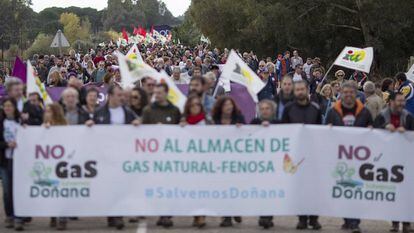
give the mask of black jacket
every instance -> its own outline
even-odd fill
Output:
[[[110,106],[106,105],[102,107],[98,109],[97,109],[94,115],[94,122],[97,124],[111,124],[111,118],[110,114],[109,107]],[[127,107],[123,106],[122,108],[123,108],[125,115],[125,124],[129,124],[137,118],[135,114]]]
[[[283,113],[282,120],[283,123],[293,123],[316,124],[322,124],[322,116],[321,111],[319,107],[316,103],[310,102],[309,103],[305,105],[301,105],[296,101],[289,103],[285,108]]]
[[[277,106],[276,109],[276,117],[280,116],[279,115],[279,108],[281,105],[286,106],[288,103],[293,101],[294,100],[294,96],[293,93],[286,98],[285,98],[282,90],[276,95],[274,100]],[[281,112],[280,114],[282,114]]]
[[[29,115],[29,119],[24,121],[23,123],[29,125],[41,125],[43,122],[43,113],[44,113],[43,109],[39,106],[32,105],[30,102],[26,102],[24,105],[23,109],[23,113],[28,113]]]
[[[361,101],[357,100],[356,104],[355,121],[353,127],[365,127],[372,126],[373,122],[371,114],[364,106]],[[326,119],[326,124],[331,124],[335,126],[344,126],[343,118],[343,114],[341,100],[340,100],[335,103],[335,104],[328,112]]]
[[[381,111],[381,112],[376,118],[374,122],[374,127],[376,128],[380,128],[384,129],[389,123],[390,125],[391,116],[391,112],[389,108],[390,107],[388,107]],[[414,118],[408,111],[404,109],[400,116],[400,124],[407,130],[414,130]]]

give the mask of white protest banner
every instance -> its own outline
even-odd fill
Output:
[[[258,77],[256,73],[250,69],[248,65],[240,58],[234,50],[231,50],[228,58],[226,63],[223,68],[222,72],[221,77],[240,84],[245,86],[248,90],[254,101],[258,102],[257,94],[265,87],[265,85],[262,80]]]
[[[189,126],[185,127],[175,126],[150,125],[137,127],[129,126],[96,126],[89,128],[84,126],[54,127],[47,129],[40,127],[28,127],[19,129],[17,140],[18,145],[14,155],[14,199],[16,215],[21,216],[159,216],[167,215],[196,216],[200,215],[223,216],[312,215],[404,221],[413,221],[414,157],[411,152],[414,147],[414,132],[408,132],[403,134],[371,129],[299,125],[255,126]]]
[[[334,65],[337,65],[343,67],[368,73],[370,72],[371,67],[374,55],[373,49],[372,47],[362,48],[350,47],[346,46],[342,51],[337,58],[334,63]]]

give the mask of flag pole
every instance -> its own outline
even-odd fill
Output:
[[[323,83],[327,77],[328,74],[331,70],[335,64],[335,62],[333,63],[332,64],[328,70],[325,74],[321,82]]]

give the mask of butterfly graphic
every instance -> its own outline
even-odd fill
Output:
[[[298,168],[302,163],[305,159],[304,157],[302,160],[301,160],[295,165],[292,160],[288,154],[285,154],[283,164],[283,169],[285,173],[295,174],[296,173]]]

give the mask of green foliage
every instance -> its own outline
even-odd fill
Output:
[[[132,32],[133,27],[140,25],[148,29],[152,26],[155,25],[167,24],[172,26],[176,25],[181,22],[171,14],[171,13],[166,7],[164,3],[157,0],[108,0],[108,7],[105,12],[104,19],[104,29],[109,30],[121,31],[123,27]]]
[[[414,2],[406,0],[397,2],[384,0],[316,0],[312,1],[302,0],[193,0],[190,9],[189,15],[203,34],[209,37],[211,41],[221,47],[238,48],[248,51],[255,50],[259,55],[275,57],[277,53],[281,53],[288,49],[298,49],[303,56],[319,56],[325,61],[325,65],[329,65],[346,45],[359,47],[374,46],[375,54],[374,73],[393,74],[406,68],[407,58],[414,53]]]
[[[30,47],[25,51],[24,56],[26,58],[32,57],[35,54],[44,54],[48,53],[52,54],[56,52],[53,48],[50,48],[53,38],[53,36],[51,36],[40,33]]]
[[[80,19],[76,14],[72,13],[62,13],[60,17],[60,22],[63,26],[64,28],[63,32],[66,37],[71,45],[77,40],[88,41],[90,41],[90,32],[91,24],[88,19],[86,19],[81,22],[80,23]]]
[[[36,29],[36,20],[33,20],[33,15],[35,14],[30,7],[31,1],[29,0],[0,0],[0,39],[3,46],[7,48],[12,44],[17,44],[21,38],[28,39],[34,38],[32,33],[28,30]]]
[[[19,55],[19,50],[20,50],[18,45],[16,44],[12,44],[8,50],[7,53],[7,57],[12,58],[13,58]]]
[[[195,22],[194,22],[192,17],[188,16],[189,12],[188,11],[185,13],[185,17],[183,23],[173,29],[173,38],[176,39],[180,39],[180,42],[186,45],[190,45],[194,46],[198,44],[200,41],[201,34],[200,30],[196,27]]]
[[[60,22],[63,26],[63,32],[68,40],[70,44],[74,44],[72,43],[77,39],[78,35],[78,31],[79,32],[81,27],[80,24],[80,20],[78,16],[72,13],[62,13],[60,17]]]

